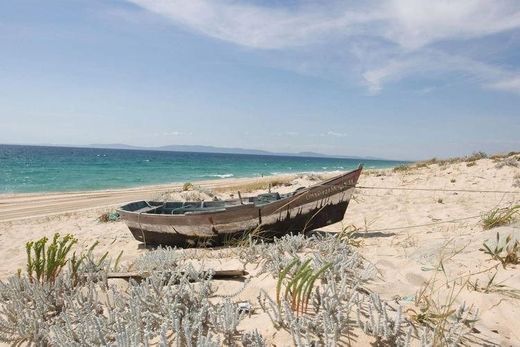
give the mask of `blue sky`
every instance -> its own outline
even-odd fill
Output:
[[[471,0],[312,1],[308,0],[234,1],[230,0],[32,1],[0,1],[0,143],[63,144],[116,143],[151,146],[174,144],[196,144],[253,148],[277,151],[315,151],[333,154],[366,155],[402,159],[415,159],[461,155],[480,150],[492,153],[520,149],[520,2]]]

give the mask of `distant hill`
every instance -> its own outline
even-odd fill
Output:
[[[89,145],[85,145],[80,147],[99,148],[118,149],[125,149],[142,150],[147,149],[142,147],[129,145],[123,144],[93,144]]]
[[[122,144],[93,144],[83,147],[99,148],[118,149],[141,150],[171,151],[176,152],[216,153],[231,154],[265,155],[282,156],[314,157],[327,158],[361,159],[384,160],[384,159],[372,157],[351,156],[345,155],[331,155],[313,152],[300,152],[296,153],[280,152],[272,152],[263,150],[228,147],[221,147],[198,145],[169,145],[157,147],[145,147]]]
[[[170,145],[166,146],[158,147],[159,150],[176,151],[193,152],[214,153],[237,154],[267,155],[272,155],[275,154],[267,151],[251,149],[218,147],[198,145]]]

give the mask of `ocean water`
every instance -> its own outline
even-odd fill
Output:
[[[178,152],[83,148],[0,145],[0,193],[39,192],[73,191],[131,187],[147,185],[236,177],[256,177],[284,173],[332,171],[347,171],[355,168],[362,162],[366,168],[384,168],[396,166],[402,163],[394,161],[275,156]]]

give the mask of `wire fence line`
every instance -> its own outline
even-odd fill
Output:
[[[480,193],[489,193],[512,194],[519,194],[520,196],[520,191],[514,191],[492,190],[481,190],[459,189],[453,189],[431,188],[418,188],[396,187],[388,187],[366,186],[361,186],[357,185],[355,189],[364,189],[379,190],[383,189],[390,190],[418,191],[444,192],[457,192]]]
[[[355,189],[380,190],[393,190],[416,191],[439,192],[456,192],[479,193],[488,193],[511,194],[519,194],[520,196],[520,191],[487,190],[454,189],[430,188],[418,188],[396,187],[387,187],[365,186],[361,186],[357,185]],[[392,231],[415,228],[433,226],[444,224],[452,223],[479,218],[481,218],[482,214],[447,220],[421,224],[378,229],[360,230],[360,232],[377,232]]]
[[[476,215],[472,216],[442,221],[427,223],[414,225],[410,225],[397,227],[385,228],[381,229],[357,230],[361,233],[365,232],[370,233],[388,231],[393,231],[407,229],[422,227],[434,226],[442,224],[453,223],[461,221],[473,219],[482,217],[480,216],[482,215]]]

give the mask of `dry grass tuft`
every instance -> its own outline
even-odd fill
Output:
[[[433,334],[432,346],[438,346],[451,345],[449,338],[450,332],[450,327],[453,321],[457,321],[468,327],[472,325],[476,320],[476,312],[472,312],[474,308],[463,305],[459,307],[456,303],[457,299],[464,288],[466,288],[469,282],[469,276],[465,279],[459,277],[454,280],[449,280],[446,270],[445,265],[451,258],[463,250],[457,250],[450,255],[446,255],[443,249],[435,268],[432,277],[426,281],[416,294],[414,303],[416,308],[411,308],[407,310],[411,320],[421,325],[427,325],[435,328]],[[445,280],[437,277],[442,273]],[[449,241],[444,247],[448,247]]]
[[[498,270],[489,278],[489,279],[485,285],[480,285],[478,278],[474,281],[468,281],[468,288],[469,290],[487,294],[493,293],[497,293],[510,298],[515,299],[520,299],[520,290],[500,283],[496,283],[495,280]]]
[[[518,188],[520,188],[520,174],[516,174],[513,178],[513,182],[512,186]]]
[[[309,173],[305,174],[301,174],[295,177],[301,179],[306,179],[310,181],[321,181],[325,179],[324,175],[313,173]]]
[[[500,169],[506,166],[518,168],[516,167],[519,167],[520,163],[518,159],[514,157],[508,157],[496,162],[495,168]]]
[[[497,208],[492,210],[488,212],[483,215],[481,220],[484,230],[488,230],[497,227],[510,224],[513,222],[520,211],[520,205],[514,205],[504,208]]]
[[[487,158],[489,156],[484,152],[480,151],[472,154],[471,156],[465,157],[462,161],[470,162],[474,162],[478,160]]]
[[[418,164],[429,166],[428,165],[438,164],[440,166],[444,166],[448,164],[460,163],[465,162],[469,164],[478,161],[476,160],[484,159],[488,157],[486,153],[481,151],[471,154],[473,155],[462,157],[457,157],[442,159],[433,158],[429,160],[418,162]],[[467,166],[472,166],[476,164],[467,165]]]
[[[500,155],[494,155],[490,157],[484,152],[480,151],[472,154],[468,156],[443,159],[434,158],[409,164],[404,164],[397,166],[393,168],[393,172],[397,172],[406,173],[412,170],[422,168],[427,168],[433,165],[437,165],[440,167],[444,167],[448,165],[448,164],[465,163],[467,167],[471,167],[477,165],[476,162],[479,160],[489,158],[493,159],[498,160],[506,158],[513,156],[517,154],[516,152],[512,152],[508,154]],[[511,162],[520,160],[520,156],[519,158],[514,158],[508,161],[509,165],[515,165]]]
[[[265,190],[273,187],[286,186],[290,186],[292,181],[292,177],[280,177],[276,178],[266,179],[259,180],[255,182],[247,183],[232,185],[225,187],[220,187],[213,189],[214,192],[219,193],[230,192],[234,192],[238,191],[246,193],[261,190]]]
[[[218,200],[219,198],[214,194],[212,190],[203,188],[199,186],[195,186],[188,183],[190,185],[187,190],[181,189],[170,190],[162,192],[155,196],[152,200],[161,202],[176,201],[190,201],[194,202],[199,201],[205,201]]]
[[[436,158],[435,157],[433,158],[422,162],[425,163],[427,165],[439,164],[442,161],[440,161]]]
[[[489,157],[489,158],[494,160],[496,161],[502,159],[508,158],[509,157],[513,157],[519,155],[520,155],[520,152],[515,152],[513,151],[506,154],[502,153],[503,154],[495,154]]]
[[[414,169],[429,167],[431,165],[439,165],[439,167],[444,167],[449,164],[465,163],[468,168],[476,165],[478,160],[489,158],[494,160],[497,164],[497,169],[505,166],[520,167],[520,152],[510,152],[506,154],[496,154],[489,157],[485,152],[479,151],[468,156],[443,159],[434,158],[427,160],[417,162],[413,164],[405,164],[397,166],[392,170],[395,172],[407,172]]]
[[[477,160],[488,158],[488,155],[484,152],[480,151],[474,153],[471,155],[463,157],[457,157],[445,159],[440,159],[434,158],[427,160],[417,162],[413,164],[403,164],[393,168],[393,172],[409,172],[410,170],[422,168],[427,168],[431,165],[438,164],[441,168],[449,164],[459,163],[463,163],[465,162],[468,167],[475,166]]]
[[[427,163],[423,162],[419,162],[417,163],[416,163],[414,167],[417,168],[426,168],[430,166]]]
[[[358,233],[360,230],[359,228],[352,224],[342,227],[342,231],[338,234],[338,239],[347,244],[354,247],[359,247],[363,245],[363,240],[362,240],[358,238]]]
[[[189,191],[181,193],[182,200],[195,202],[200,201],[204,201],[206,200],[206,196],[202,193],[199,191],[198,191],[192,190],[194,191]]]
[[[401,172],[405,173],[410,171],[413,167],[407,164],[402,164],[393,168],[393,172]]]
[[[263,227],[261,224],[254,228],[251,228],[245,231],[239,236],[231,236],[223,241],[223,245],[227,247],[237,247],[239,248],[248,247],[256,242],[261,241],[272,241],[273,238],[269,236],[267,231],[263,229]]]
[[[183,184],[182,191],[187,191],[192,190],[194,189],[194,185],[190,182],[187,182]]]

